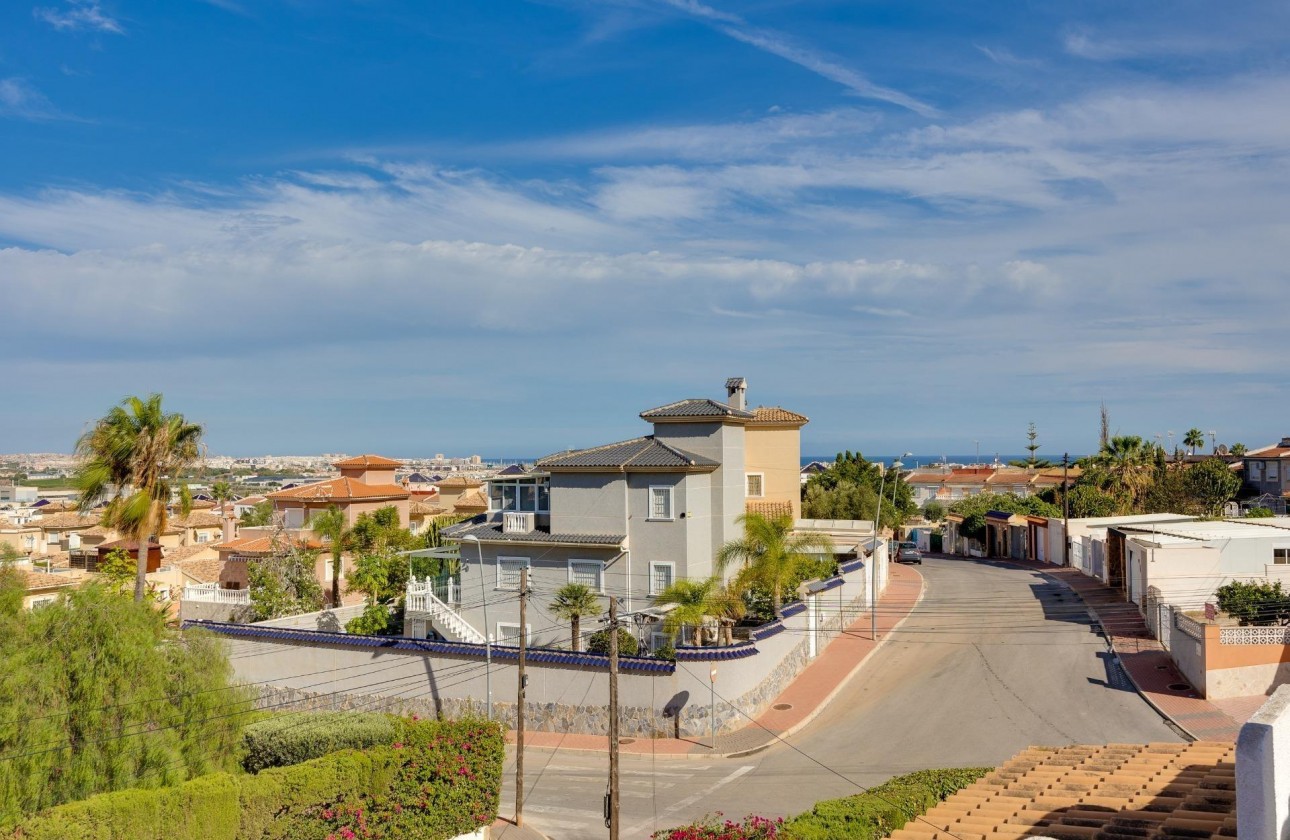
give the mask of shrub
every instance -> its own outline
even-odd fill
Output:
[[[925,770],[894,778],[859,795],[819,802],[810,811],[797,816],[785,823],[780,836],[786,840],[877,840],[900,828],[936,804],[990,772],[990,768],[963,768],[959,769]]]
[[[639,648],[639,644],[636,638],[624,628],[618,628],[618,651],[620,655],[637,655]],[[587,652],[609,655],[609,642],[608,629],[595,632],[589,637],[587,645]]]
[[[1285,623],[1290,616],[1290,594],[1284,592],[1281,583],[1234,581],[1216,589],[1217,606],[1244,625],[1265,625],[1277,622]]]
[[[100,840],[108,837],[135,840],[324,840],[328,837],[416,838],[442,840],[473,831],[496,818],[505,748],[500,727],[488,722],[393,722],[399,742],[363,751],[346,750],[294,766],[268,769],[256,775],[210,774],[175,787],[121,791],[71,803],[21,821],[12,837],[27,840]]]
[[[783,835],[779,832],[785,822],[782,818],[772,819],[756,816],[745,817],[743,821],[721,820],[721,814],[714,816],[707,816],[686,826],[656,832],[651,836],[653,840],[775,840]]]
[[[395,742],[396,729],[392,718],[386,714],[372,713],[331,712],[279,715],[247,726],[243,733],[244,756],[241,763],[248,772],[255,773],[268,768],[294,765],[344,749],[361,749]]]
[[[1269,518],[1275,515],[1273,511],[1269,508],[1260,506],[1255,506],[1247,510],[1245,514],[1245,518]]]

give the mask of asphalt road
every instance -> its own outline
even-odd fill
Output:
[[[982,561],[928,557],[921,569],[925,579],[924,597],[912,615],[865,664],[862,671],[818,718],[786,742],[744,758],[704,760],[623,759],[622,788],[623,840],[635,840],[707,813],[789,815],[808,809],[816,800],[853,794],[896,775],[928,767],[994,766],[1027,746],[1182,740],[1138,695],[1109,655],[1085,608],[1073,594],[1025,569]],[[601,813],[608,761],[603,755],[530,749],[526,755],[526,819],[531,826],[557,840],[606,837]],[[508,765],[502,803],[504,817],[514,808],[513,766]]]

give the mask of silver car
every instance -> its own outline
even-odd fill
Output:
[[[921,565],[922,561],[922,555],[916,544],[912,542],[902,542],[899,546],[897,557],[898,562],[904,563],[917,564]]]

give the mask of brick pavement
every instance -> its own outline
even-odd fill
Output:
[[[1040,562],[1011,560],[1006,562],[1043,573],[1076,592],[1100,623],[1116,655],[1138,691],[1152,706],[1197,740],[1235,742],[1240,724],[1223,708],[1200,697],[1190,686],[1160,642],[1153,637],[1136,605],[1125,601],[1120,593],[1073,568],[1052,566]],[[1231,704],[1232,711],[1241,709],[1255,701],[1247,698],[1245,704]],[[1170,685],[1187,685],[1186,690],[1172,689]]]
[[[715,750],[706,738],[626,739],[619,747],[622,757],[676,757],[709,758],[758,750],[801,729],[817,716],[860,669],[869,656],[909,614],[920,599],[923,587],[922,575],[910,567],[892,563],[888,589],[879,600],[877,642],[870,638],[871,617],[868,612],[863,613],[824,649],[755,720],[738,730],[718,736]],[[526,747],[551,749],[603,751],[608,750],[608,737],[597,735],[528,732],[526,736]],[[686,667],[707,669],[707,663],[682,663]],[[787,709],[775,710],[775,705],[788,705]],[[511,731],[507,740],[513,742],[514,735]]]

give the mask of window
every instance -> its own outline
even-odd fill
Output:
[[[1264,466],[1263,462],[1259,461],[1252,461],[1249,462],[1252,475],[1257,474],[1261,474]]]
[[[674,580],[675,564],[668,562],[656,562],[650,564],[649,593],[652,596],[658,595],[672,585]]]
[[[1274,560],[1274,564],[1286,565],[1290,563],[1290,547],[1273,548]]]
[[[497,644],[518,646],[519,641],[520,625],[517,623],[498,622],[496,626],[496,635],[493,641]],[[531,642],[531,624],[525,627],[525,634],[527,641]]]
[[[529,559],[521,557],[499,557],[497,559],[497,579],[496,588],[518,591],[520,584],[520,570],[527,565]]]
[[[23,539],[24,548],[29,551],[34,550],[35,544],[35,539],[34,535],[26,535]]]
[[[1274,462],[1268,464],[1266,471],[1266,478],[1270,481],[1274,481],[1278,479],[1278,464]]]
[[[53,604],[56,600],[55,596],[34,598],[31,602],[31,608],[34,610]]]
[[[601,561],[579,560],[569,560],[569,583],[583,584],[596,592],[603,592],[603,569],[604,565]]]
[[[761,498],[764,494],[764,474],[760,473],[746,473],[746,496],[750,498]]]
[[[545,478],[510,481],[493,481],[489,483],[490,509],[496,511],[512,511],[545,513],[549,511],[549,480]]]
[[[673,487],[650,486],[649,491],[649,502],[648,519],[657,520],[673,520]]]
[[[419,520],[411,520],[409,523],[409,532],[414,535],[418,534],[420,529],[421,523]]]
[[[196,543],[204,543],[210,541],[210,533],[205,531],[198,531],[196,534]]]

